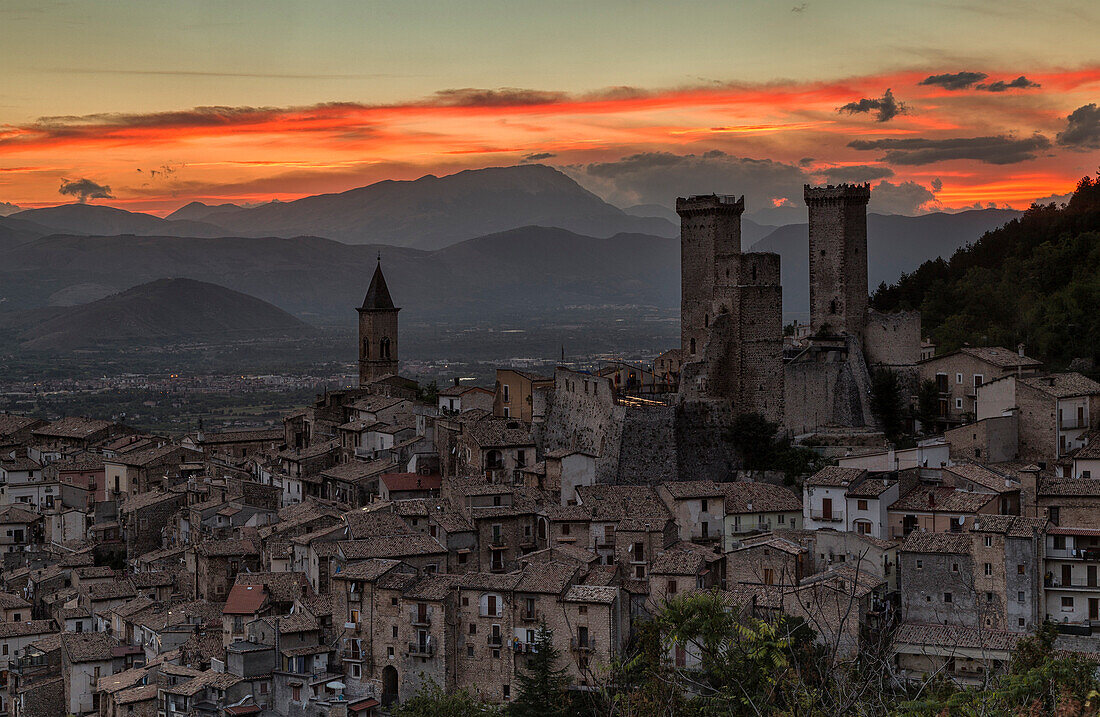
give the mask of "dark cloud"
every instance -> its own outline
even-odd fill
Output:
[[[906,106],[895,99],[891,89],[887,89],[882,98],[864,98],[841,107],[836,111],[849,114],[866,113],[874,113],[877,122],[887,122],[898,115],[906,112]]]
[[[526,155],[522,158],[521,162],[527,163],[532,162],[538,162],[556,157],[556,154],[548,152],[542,152],[540,153],[534,153]]]
[[[931,189],[913,181],[905,181],[895,184],[884,180],[873,186],[868,207],[869,211],[885,214],[893,214],[916,215],[936,202],[935,194]]]
[[[811,165],[814,163],[815,159],[811,157],[802,157],[798,162],[799,167],[806,167]]]
[[[939,86],[949,90],[964,90],[987,78],[987,74],[979,72],[962,71],[957,73],[950,73],[934,75],[927,77],[919,83],[920,85],[933,86]]]
[[[791,8],[791,13],[801,13],[805,11],[808,7],[808,3],[804,2]]]
[[[1067,118],[1067,128],[1057,134],[1057,142],[1061,145],[1081,150],[1100,149],[1100,109],[1095,102],[1075,109]]]
[[[996,136],[952,139],[896,138],[875,140],[854,140],[847,145],[855,150],[884,150],[885,154],[880,160],[897,165],[921,165],[944,161],[967,159],[995,165],[1005,165],[1035,159],[1038,152],[1051,148],[1051,141],[1043,135],[1037,134],[1021,139],[1008,136]]]
[[[1041,86],[1040,84],[1032,81],[1022,75],[1008,82],[1001,80],[986,84],[978,84],[975,89],[991,92],[1003,92],[1012,89],[1026,89],[1037,88]]]
[[[90,199],[107,199],[114,198],[110,187],[106,185],[102,185],[86,178],[82,178],[74,181],[63,180],[58,192],[63,195],[74,196],[81,203],[85,203]]]
[[[515,106],[552,104],[564,101],[569,96],[565,93],[515,88],[488,89],[468,88],[442,90],[435,93],[434,97],[437,103],[448,106],[475,107]]]
[[[809,174],[797,166],[771,160],[752,159],[730,155],[720,151],[709,151],[702,154],[679,155],[667,152],[652,152],[628,156],[616,161],[566,167],[561,168],[583,185],[616,205],[659,204],[669,206],[677,196],[711,193],[745,195],[748,214],[771,207],[775,198],[801,197],[803,185],[812,181]]]
[[[1034,204],[1044,205],[1053,203],[1059,205],[1064,204],[1069,202],[1073,195],[1071,192],[1066,194],[1054,194],[1038,198],[1033,201]]]
[[[943,183],[940,178],[934,178],[931,182],[931,187],[933,192],[938,192],[942,190]]]
[[[864,183],[893,176],[895,172],[888,167],[869,165],[853,165],[832,167],[815,172],[822,175],[827,183]]]
[[[9,215],[23,210],[22,208],[12,203],[0,201],[0,217]]]

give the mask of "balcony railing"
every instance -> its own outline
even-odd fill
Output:
[[[408,643],[408,652],[410,656],[421,657],[432,657],[434,654],[434,645],[430,640],[423,642],[412,642]]]
[[[422,627],[426,627],[431,625],[431,612],[429,611],[422,612],[416,608],[410,609],[410,622],[413,626]]]
[[[842,513],[837,510],[826,511],[822,509],[817,509],[815,510],[811,510],[811,517],[813,520],[824,521],[841,521],[843,517]]]
[[[521,614],[521,620],[524,622],[539,622],[542,618],[542,613],[537,611],[530,611],[524,610]]]
[[[503,642],[503,634],[489,634],[487,637],[487,642],[488,646],[493,647],[498,647],[502,646]]]

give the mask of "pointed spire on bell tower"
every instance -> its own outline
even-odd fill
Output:
[[[398,309],[394,304],[381,268],[381,257],[379,251],[375,269],[362,305],[357,310],[359,314],[359,363],[360,387],[365,387],[375,380],[384,376],[397,374],[399,368],[398,357]]]
[[[395,308],[389,292],[387,284],[380,265],[380,255],[379,253],[377,265],[361,308],[368,310],[391,310]]]

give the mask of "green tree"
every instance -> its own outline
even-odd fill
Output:
[[[534,717],[564,715],[568,713],[568,678],[566,668],[557,666],[561,654],[553,645],[553,632],[543,621],[536,632],[532,645],[533,653],[522,670],[517,673],[518,691],[516,698],[507,708],[507,714],[511,717]]]
[[[884,368],[876,368],[872,376],[872,397],[871,406],[873,412],[879,420],[887,438],[896,443],[904,431],[905,410],[901,384],[898,375],[894,371]]]
[[[934,432],[939,416],[939,392],[935,380],[928,379],[921,382],[918,389],[917,417],[921,424],[923,432],[927,434]]]
[[[433,380],[427,384],[422,386],[418,386],[417,393],[417,397],[420,401],[425,403],[434,404],[437,402],[439,391],[437,381]]]
[[[499,713],[498,709],[482,701],[467,689],[448,693],[433,680],[429,678],[423,682],[415,695],[398,706],[392,713],[394,717],[480,717]]]

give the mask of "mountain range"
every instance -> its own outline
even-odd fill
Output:
[[[52,307],[4,316],[2,328],[14,333],[21,348],[28,350],[69,351],[74,349],[124,344],[152,345],[182,341],[221,342],[246,338],[270,338],[278,336],[307,337],[316,330],[277,307],[248,295],[208,283],[188,279],[174,278],[156,280],[76,307]]]
[[[77,204],[23,211],[0,219],[0,312],[87,303],[166,276],[184,277],[247,293],[315,324],[349,324],[380,252],[390,285],[407,321],[470,321],[542,316],[572,306],[648,306],[674,310],[679,304],[679,248],[674,211],[660,205],[639,205],[620,211],[556,170],[538,164],[462,172],[446,177],[426,177],[410,182],[381,182],[346,192],[248,208],[192,202],[165,218],[101,206]],[[927,259],[950,254],[1018,214],[1007,210],[978,210],[956,214],[869,216],[870,287],[895,280]],[[789,318],[804,314],[807,306],[807,224],[774,227],[742,220],[742,245],[756,251],[775,251],[782,256],[785,312]]]

